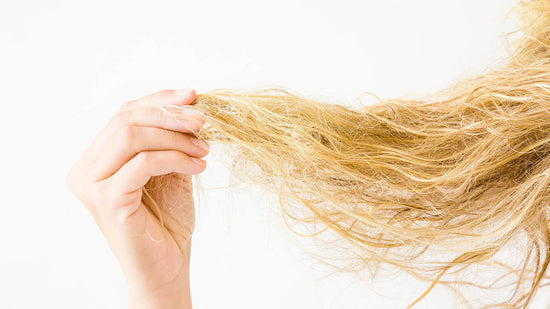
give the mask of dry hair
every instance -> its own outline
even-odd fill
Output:
[[[447,89],[416,99],[392,99],[354,109],[337,104],[324,103],[284,89],[235,90],[219,89],[200,94],[191,108],[200,109],[206,116],[207,124],[198,135],[201,139],[226,144],[238,150],[234,160],[236,171],[279,195],[286,218],[314,225],[312,235],[330,231],[345,241],[339,244],[360,250],[360,256],[349,267],[375,269],[379,264],[390,265],[429,282],[428,287],[410,306],[416,303],[438,284],[449,286],[469,285],[485,289],[498,288],[495,282],[482,285],[455,277],[476,265],[502,267],[507,272],[496,281],[509,279],[511,289],[506,299],[489,303],[484,307],[526,308],[543,282],[550,259],[549,203],[550,199],[550,0],[532,0],[519,2],[516,7],[522,20],[521,35],[514,40],[505,63],[481,75],[459,81]],[[512,242],[521,243],[517,265],[511,266],[496,260],[497,253]],[[444,280],[453,273],[455,279]]]

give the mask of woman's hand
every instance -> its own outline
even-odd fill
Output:
[[[122,267],[128,284],[130,308],[190,308],[189,265],[191,238],[194,225],[194,208],[190,175],[202,172],[206,166],[206,161],[199,159],[208,153],[208,145],[196,139],[189,133],[197,132],[204,123],[204,117],[200,112],[190,111],[185,119],[176,119],[158,108],[165,105],[190,105],[195,99],[195,91],[191,89],[162,91],[125,103],[102,130],[67,175],[67,185],[90,211]],[[166,231],[162,230],[158,218],[162,218]],[[149,199],[148,194],[153,198],[159,208]]]

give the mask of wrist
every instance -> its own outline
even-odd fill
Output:
[[[129,309],[158,309],[162,308],[171,309],[191,309],[192,307],[189,282],[189,276],[187,271],[173,280],[173,281],[152,289],[148,288],[144,289],[135,285],[128,285],[128,305]]]

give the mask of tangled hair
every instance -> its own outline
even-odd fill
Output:
[[[284,212],[289,219],[310,224],[315,227],[313,234],[331,231],[350,247],[362,252],[353,267],[375,268],[378,264],[390,265],[431,283],[426,291],[409,306],[413,305],[438,284],[452,286],[462,284],[486,289],[497,288],[495,282],[484,285],[458,279],[444,280],[451,274],[457,275],[480,264],[504,268],[507,273],[498,279],[512,278],[510,296],[502,301],[490,303],[486,307],[526,308],[543,282],[550,259],[550,232],[549,215],[550,189],[550,0],[529,0],[517,4],[522,20],[521,37],[515,39],[507,61],[498,68],[469,79],[462,80],[447,89],[419,99],[392,99],[365,106],[358,110],[336,104],[323,103],[284,89],[268,89],[241,91],[220,89],[198,95],[195,104],[189,107],[200,109],[206,116],[207,124],[198,136],[208,141],[228,144],[239,151],[234,158],[235,170],[280,195]],[[521,242],[521,262],[515,267],[496,261],[497,254],[511,242]]]

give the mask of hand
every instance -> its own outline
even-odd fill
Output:
[[[190,105],[195,99],[195,91],[191,89],[166,90],[135,100],[126,102],[102,130],[67,175],[67,186],[83,202],[94,218],[123,269],[128,285],[130,307],[143,308],[190,308],[189,277],[189,265],[191,238],[194,225],[194,207],[190,175],[201,173],[206,168],[206,161],[199,159],[208,153],[208,145],[192,136],[204,123],[204,115],[191,109],[182,120],[172,117],[158,107],[166,105]],[[161,229],[160,218],[166,229]],[[156,202],[155,206],[148,195]]]

